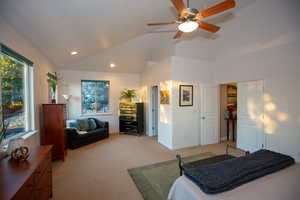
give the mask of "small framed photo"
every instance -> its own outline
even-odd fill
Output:
[[[193,85],[180,85],[179,90],[179,106],[193,106]]]
[[[160,104],[170,104],[170,94],[169,90],[161,90],[160,93]]]

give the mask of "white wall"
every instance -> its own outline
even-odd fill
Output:
[[[208,61],[173,56],[172,59],[172,70],[171,68],[173,85],[172,90],[172,98],[173,102],[172,107],[172,122],[173,126],[172,130],[173,140],[173,148],[176,149],[200,145],[200,92],[201,92],[200,88],[202,85],[211,84],[213,83],[213,71],[211,67],[211,63]],[[193,85],[194,92],[193,105],[194,106],[182,107],[179,106],[179,85]]]
[[[191,70],[190,76],[184,74],[190,64],[187,60],[180,64],[181,70],[176,78],[180,81],[189,77],[194,77],[198,76],[199,81],[208,81],[207,76],[216,84],[244,81],[257,80],[264,80],[266,97],[265,108],[265,132],[267,136],[267,148],[291,155],[299,162],[300,158],[300,108],[299,104],[300,100],[300,69],[299,65],[300,61],[300,41],[299,37],[300,33],[300,16],[299,12],[300,6],[300,2],[296,0],[281,1],[279,0],[264,0],[260,1],[238,1],[238,5],[232,18],[221,23],[222,28],[214,40],[205,40],[197,38],[192,41],[188,40],[184,40],[176,46],[176,55],[188,58],[198,58],[204,60],[209,60],[210,67],[213,71],[213,77],[211,78],[209,73],[201,74],[196,68]],[[211,55],[215,50],[215,56]],[[175,137],[180,133],[174,133]]]
[[[181,109],[178,105],[178,85],[182,83],[193,84],[197,88],[204,84],[218,84],[234,82],[257,80],[264,80],[266,97],[265,108],[265,132],[267,136],[267,148],[291,155],[299,162],[300,158],[300,108],[299,104],[300,100],[300,69],[299,65],[300,61],[300,26],[299,15],[300,2],[296,0],[281,1],[277,0],[247,1],[237,0],[237,7],[232,14],[217,17],[207,21],[214,22],[222,27],[221,31],[213,37],[209,35],[203,38],[195,34],[187,37],[175,44],[175,55],[171,59],[171,64],[168,70],[172,73],[170,78],[172,87],[172,107],[171,112],[172,134],[172,148],[179,148],[197,145],[195,141],[199,127],[197,115],[200,111],[197,105]],[[194,102],[199,105],[199,92],[196,88]],[[155,80],[156,76],[147,76]]]
[[[157,85],[160,83],[158,82],[166,81],[171,79],[171,57],[168,57],[164,59],[157,62],[149,62],[142,74],[142,85]]]
[[[300,55],[300,41],[299,37],[300,33],[299,11],[300,7],[300,2],[295,0],[282,1],[278,0],[269,1],[265,0],[249,4],[248,8],[243,10],[234,23],[228,24],[228,28],[232,30],[232,34],[224,34],[226,40],[222,41],[222,46],[226,48],[217,60],[215,67],[215,81],[218,83],[237,81],[245,81],[263,79],[265,84],[264,90],[266,95],[265,102],[265,128],[267,148],[273,150],[291,155],[300,161],[300,108],[299,104],[300,100]]]
[[[62,98],[62,94],[67,94],[72,95],[70,102],[69,109],[70,119],[75,119],[81,117],[91,116],[91,115],[81,115],[81,80],[110,80],[109,102],[110,100],[110,114],[98,115],[93,116],[101,120],[109,122],[110,133],[119,133],[119,125],[118,112],[120,99],[120,94],[123,89],[140,89],[140,74],[118,73],[99,72],[87,71],[63,70],[59,72],[62,77],[61,83],[61,87],[59,96],[60,98],[60,102],[65,102]]]
[[[171,108],[169,112],[172,126],[167,130],[171,130],[171,148],[179,148],[196,145],[196,137],[199,127],[197,115],[200,111],[198,107],[200,94],[196,88],[194,101],[196,105],[192,107],[180,108],[178,104],[178,85],[182,83],[192,84],[197,88],[204,84],[218,84],[243,81],[264,80],[266,97],[265,107],[265,130],[267,137],[267,148],[292,155],[299,163],[300,157],[300,108],[299,104],[300,100],[300,69],[299,65],[300,61],[300,23],[299,18],[300,2],[296,0],[273,0],[249,1],[237,0],[237,7],[232,12],[209,19],[207,21],[221,26],[221,31],[214,35],[199,33],[188,36],[175,43],[175,50],[169,68],[157,68],[146,72],[145,81],[146,85],[154,84],[163,80],[170,80],[172,87]],[[168,69],[168,73],[159,73],[164,71]],[[164,76],[171,73],[166,79]]]
[[[300,91],[300,69],[299,64],[300,62],[299,55],[293,54],[293,51],[285,51],[288,49],[283,48],[276,53],[272,50],[268,50],[252,55],[240,57],[236,57],[218,62],[217,63],[218,70],[216,70],[215,77],[216,82],[230,82],[231,80],[242,81],[256,80],[263,79],[265,84],[264,91],[266,95],[265,102],[265,132],[267,136],[267,148],[294,156],[299,162],[300,154],[300,136],[299,132],[300,128],[300,109],[299,105],[300,99],[300,95],[298,91]],[[223,65],[229,66],[228,69],[223,69]]]
[[[163,81],[159,83],[158,88],[159,92],[157,93],[159,94],[158,101],[159,109],[158,130],[158,142],[162,144],[171,149],[174,149],[173,140],[174,133],[173,126],[173,103],[172,96],[173,96],[172,92],[173,82],[169,80],[167,81]],[[160,104],[160,90],[168,90],[170,95],[170,100],[169,104]]]
[[[35,89],[34,87],[35,97],[35,115],[36,127],[39,131],[40,125],[39,127],[40,117],[39,119],[40,105],[43,103],[48,103],[48,86],[46,73],[55,71],[55,66],[51,64],[47,58],[37,49],[33,46],[31,42],[15,31],[13,27],[9,25],[0,17],[0,42],[6,45],[25,57],[34,62],[34,83]],[[39,134],[34,134],[34,135],[26,139],[26,144],[29,146],[40,145],[40,139]]]
[[[173,56],[157,63],[153,63],[147,67],[142,76],[144,90],[147,95],[145,99],[147,114],[146,112],[147,129],[148,135],[151,135],[151,125],[152,121],[150,109],[151,111],[151,86],[155,85],[159,86],[159,90],[170,90],[170,105],[159,105],[158,142],[164,145],[171,149],[177,149],[200,145],[200,85],[213,84],[213,69],[210,62],[201,60]],[[179,85],[183,84],[189,84],[194,86],[194,105],[190,107],[179,107]]]
[[[143,99],[145,103],[146,128],[146,134],[150,136],[152,135],[152,131],[151,102],[151,86],[158,86],[158,93],[160,93],[160,90],[169,90],[171,97],[172,87],[172,82],[170,81],[171,77],[171,58],[169,57],[165,59],[158,62],[147,63],[149,64],[145,68],[145,70],[142,75],[142,89],[144,98]],[[166,105],[160,105],[160,96],[159,94],[158,101],[158,111],[159,115],[158,124],[158,142],[166,146],[171,149],[173,148],[172,141],[172,99],[170,99],[170,104]]]

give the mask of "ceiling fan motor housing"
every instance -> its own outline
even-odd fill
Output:
[[[186,11],[190,14],[194,14],[195,15],[199,13],[199,11],[195,8],[187,8]]]
[[[182,23],[186,21],[197,21],[196,16],[199,12],[196,8],[186,8],[185,12],[184,13],[184,14],[179,15],[178,21]]]

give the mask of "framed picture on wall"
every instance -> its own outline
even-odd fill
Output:
[[[179,88],[179,106],[193,106],[193,85],[180,85]]]
[[[170,94],[169,90],[161,90],[160,93],[160,104],[170,104]]]

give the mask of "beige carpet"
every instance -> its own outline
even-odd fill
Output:
[[[143,199],[129,175],[127,169],[165,161],[174,159],[177,153],[187,156],[193,155],[205,152],[211,152],[215,154],[223,154],[225,151],[225,144],[217,144],[200,147],[189,148],[177,151],[172,151],[157,143],[157,141],[150,137],[139,137],[123,135],[112,135],[109,139],[74,150],[69,150],[68,155],[65,162],[53,162],[53,186],[54,200],[141,200]],[[239,151],[231,150],[231,153],[235,155],[241,155]]]

